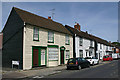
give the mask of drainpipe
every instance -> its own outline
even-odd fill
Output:
[[[73,36],[73,58],[76,58],[76,51],[75,48],[76,50],[75,46],[76,48],[75,41],[76,34],[74,35]]]
[[[23,35],[23,70],[25,70],[25,37],[26,29],[26,25],[24,21]]]

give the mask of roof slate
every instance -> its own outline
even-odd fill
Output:
[[[61,24],[52,20],[39,16],[32,13],[28,12],[24,10],[18,9],[20,8],[13,7],[13,8],[24,22],[30,24],[44,28],[56,31],[67,34],[72,35],[72,34],[65,28],[66,27]]]
[[[93,40],[97,42],[101,43],[108,46],[114,46],[112,44],[105,40],[95,36],[82,31],[78,31],[78,30],[67,25],[64,26],[69,30],[71,30],[69,31],[73,34],[77,34],[75,35],[88,39]]]

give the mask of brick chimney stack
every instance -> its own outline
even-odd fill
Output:
[[[74,28],[80,31],[81,31],[80,28],[80,27],[79,23],[77,23],[75,22]]]
[[[111,43],[111,41],[108,42]]]
[[[49,17],[48,15],[48,19],[52,20],[50,15]]]

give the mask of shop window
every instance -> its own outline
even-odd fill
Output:
[[[48,48],[48,60],[58,60],[58,48]]]

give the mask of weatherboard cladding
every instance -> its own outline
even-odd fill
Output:
[[[20,9],[13,7],[13,10],[14,8],[17,13],[25,23],[31,24],[37,26],[48,29],[55,31],[56,31],[67,34],[72,35],[63,25],[59,23],[49,19],[39,16],[34,14]]]
[[[108,46],[114,46],[112,44],[107,41],[100,38],[87,33],[82,31],[78,31],[78,30],[67,25],[64,26],[73,34],[77,34],[75,35],[88,39],[97,41],[99,43],[104,44]]]

